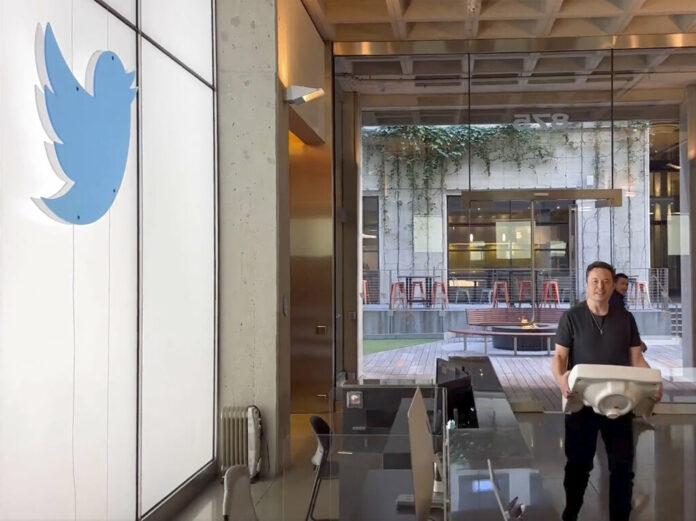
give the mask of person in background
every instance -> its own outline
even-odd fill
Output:
[[[627,307],[625,299],[629,284],[629,280],[627,275],[623,273],[617,273],[614,279],[614,290],[609,301],[609,306],[622,309],[626,309]],[[646,344],[641,339],[641,351],[646,353],[647,349]]]
[[[615,277],[614,284],[614,290],[610,298],[609,303],[609,307],[619,307],[625,310],[626,306],[625,297],[628,288],[629,282],[628,276],[623,273],[617,273]]]

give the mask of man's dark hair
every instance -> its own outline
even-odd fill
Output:
[[[600,268],[601,269],[605,269],[611,272],[612,280],[615,280],[615,271],[614,267],[610,264],[602,261],[597,261],[588,265],[586,272],[586,281],[589,277],[589,273],[594,269]]]
[[[627,280],[630,278],[625,274],[623,273],[617,273],[614,277],[614,282],[617,282],[619,278],[623,278]]]

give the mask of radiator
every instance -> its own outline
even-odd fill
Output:
[[[249,431],[247,407],[241,407],[227,406],[223,408],[221,415],[221,463],[223,471],[233,465],[249,465],[248,456],[249,450]]]

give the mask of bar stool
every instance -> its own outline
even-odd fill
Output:
[[[531,299],[533,288],[531,280],[523,280],[519,282],[518,291],[518,299],[520,303],[524,300],[525,292],[526,290],[529,294],[529,299],[531,302]]]
[[[441,299],[442,297],[443,307],[448,307],[448,302],[449,304],[448,297],[447,288],[445,283],[441,281],[433,282],[432,291],[431,303],[432,305],[436,304],[438,296],[438,289],[440,289],[442,294]]]
[[[492,307],[497,307],[498,304],[499,292],[501,289],[503,291],[503,295],[507,306],[510,307],[510,303],[508,285],[507,281],[496,280],[493,285],[492,292]]]
[[[645,306],[645,301],[647,301],[649,308],[651,305],[648,282],[644,281],[638,281],[633,284],[633,294],[634,301],[637,306],[638,298],[640,298],[641,306],[643,309]]]
[[[364,279],[363,278],[362,285],[362,298],[363,304],[369,304],[369,288],[368,281]]]
[[[426,295],[424,287],[422,281],[413,281],[411,282],[410,291],[411,299],[414,300],[415,298],[415,293],[414,291],[416,287],[418,287],[420,291],[420,295],[419,299],[426,301]]]
[[[394,308],[396,303],[401,302],[403,307],[406,307],[407,301],[406,297],[405,282],[396,282],[391,284],[390,293],[390,308]]]
[[[548,304],[549,306],[553,303],[556,308],[560,303],[560,297],[558,284],[557,280],[548,280],[543,282],[542,287],[542,300],[541,305]]]

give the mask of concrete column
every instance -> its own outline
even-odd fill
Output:
[[[278,78],[276,18],[276,0],[219,0],[217,4],[218,123],[219,147],[219,315],[220,405],[257,405],[261,411],[270,454],[271,473],[278,472],[289,423],[289,323],[287,299],[289,292],[288,262],[287,112],[283,107]]]
[[[692,211],[692,201],[696,200],[696,183],[692,178],[696,173],[696,84],[686,88],[684,100],[681,107],[680,122],[680,163],[681,167],[680,176],[680,212],[688,221],[688,244],[682,244],[681,269],[682,328],[683,366],[688,367],[694,367],[696,360],[696,351],[694,347],[694,325],[696,317],[696,309],[694,305],[692,282],[696,268],[696,258],[691,245],[695,244],[696,238],[696,212]]]

